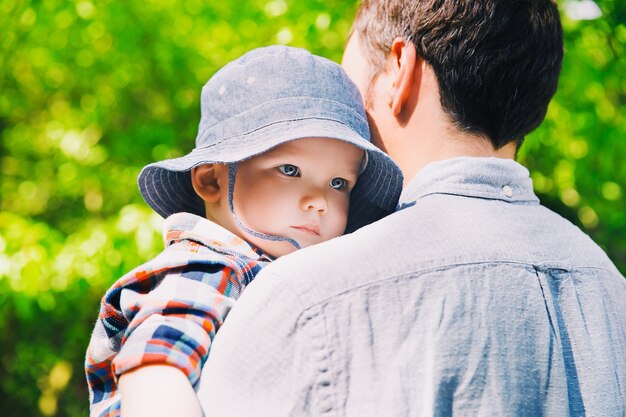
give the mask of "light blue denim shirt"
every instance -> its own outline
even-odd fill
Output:
[[[514,161],[491,158],[458,158],[427,165],[405,189],[398,212],[354,233],[283,257],[262,271],[241,298],[217,336],[203,372],[198,394],[206,416],[625,416],[626,405],[626,281],[607,257],[587,235],[558,215],[539,204],[526,169]]]

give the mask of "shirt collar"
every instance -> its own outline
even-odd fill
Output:
[[[169,246],[182,240],[189,240],[194,241],[223,253],[243,256],[249,259],[254,260],[270,261],[273,259],[261,250],[223,227],[205,218],[189,213],[175,213],[165,220],[163,231],[163,237],[165,245]]]
[[[514,160],[490,157],[460,157],[432,163],[421,169],[405,188],[402,193],[399,202],[400,208],[412,205],[419,199],[431,194],[447,194],[489,199],[494,199],[512,202],[526,202],[539,203],[538,199],[534,193],[528,170]]]

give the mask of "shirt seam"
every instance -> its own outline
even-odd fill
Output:
[[[297,322],[299,322],[302,315],[304,315],[308,310],[327,303],[333,299],[359,289],[397,279],[410,277],[417,278],[427,273],[462,266],[475,266],[489,264],[496,264],[500,265],[509,264],[526,266],[526,269],[534,274],[537,269],[541,270],[548,269],[559,269],[571,272],[572,269],[601,270],[611,273],[615,272],[612,269],[600,266],[559,265],[544,263],[531,263],[519,261],[513,261],[491,260],[492,261],[468,262],[459,262],[450,264],[435,266],[397,275],[389,275],[379,279],[348,288],[309,305],[293,290],[289,290],[295,293],[298,299],[303,305],[307,305],[298,316]]]
[[[326,359],[330,363],[332,363],[330,352],[328,352],[327,336],[327,327],[325,317],[325,312],[320,303],[316,305],[306,308],[299,312],[294,321],[295,330],[302,329],[309,341],[321,339],[323,344],[318,349],[330,353]],[[330,401],[330,407],[326,409],[318,409],[319,415],[331,416],[336,414],[337,409],[336,405],[337,399],[332,388],[337,384],[332,383],[332,378],[329,379],[329,383],[325,385],[319,379],[325,376],[319,367],[314,367],[311,361],[312,372],[316,377],[313,383],[316,388],[319,386],[324,392],[330,392],[332,397]],[[282,274],[268,272],[264,279],[265,282],[270,274],[277,278],[284,291],[288,291],[301,306],[306,301],[288,284],[289,280]],[[315,319],[316,317],[322,320],[323,334],[316,335],[309,328],[305,329],[302,325],[304,322]],[[328,401],[329,395],[325,397],[320,397],[318,391],[314,389],[313,393],[319,405],[324,400]],[[311,311],[315,307],[319,308],[318,312]],[[311,347],[315,347],[313,343]],[[332,369],[329,365],[328,369]]]

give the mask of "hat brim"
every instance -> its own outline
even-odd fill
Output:
[[[351,194],[350,209],[347,232],[353,231],[394,211],[402,186],[402,175],[398,167],[388,156],[351,128],[335,120],[315,118],[306,118],[275,123],[237,137],[224,138],[207,147],[195,149],[185,156],[153,163],[144,167],[138,178],[139,189],[145,201],[161,216],[166,217],[177,212],[188,212],[205,217],[204,203],[192,188],[190,174],[191,169],[202,164],[213,163],[221,163],[225,164],[239,162],[266,152],[275,147],[290,141],[309,137],[337,139],[350,143],[368,153],[367,164]]]

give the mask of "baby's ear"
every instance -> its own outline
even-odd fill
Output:
[[[192,168],[191,173],[192,186],[197,194],[207,203],[217,203],[220,199],[220,187],[218,179],[219,173],[221,167],[216,164],[204,164],[199,166]]]

